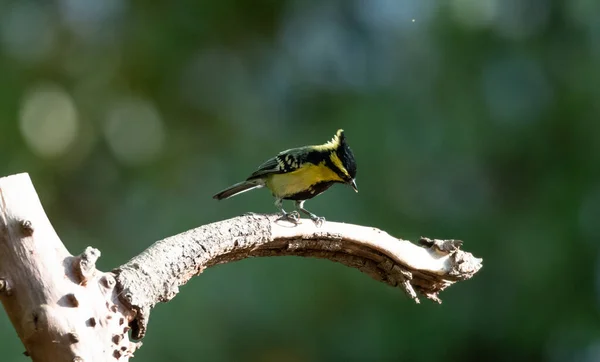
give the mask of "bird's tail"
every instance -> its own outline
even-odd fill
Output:
[[[264,186],[261,180],[253,180],[249,181],[243,181],[233,185],[222,191],[214,195],[213,198],[219,200],[228,198],[244,192],[249,191],[253,189],[262,187]]]

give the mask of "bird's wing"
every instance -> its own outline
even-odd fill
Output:
[[[279,160],[278,155],[266,161],[258,167],[258,169],[250,175],[247,179],[248,180],[256,179],[268,174],[281,173],[285,172],[281,169],[281,164]]]
[[[250,175],[247,179],[248,180],[256,179],[269,174],[277,174],[286,173],[294,170],[298,168],[299,164],[297,156],[299,152],[300,148],[294,149],[286,150],[281,152],[276,156],[266,161],[258,167],[258,169]]]

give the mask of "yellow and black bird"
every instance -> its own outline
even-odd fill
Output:
[[[354,156],[346,141],[344,133],[341,128],[336,133],[332,140],[322,145],[305,146],[282,151],[276,156],[266,161],[244,181],[233,185],[212,197],[218,200],[225,199],[256,188],[267,187],[276,199],[275,204],[282,213],[282,218],[297,223],[299,219],[299,213],[295,211],[288,213],[282,207],[282,200],[295,200],[296,208],[307,215],[319,226],[326,220],[322,217],[318,217],[304,208],[304,202],[322,193],[335,183],[343,183],[348,185],[358,192],[355,180],[357,168]]]

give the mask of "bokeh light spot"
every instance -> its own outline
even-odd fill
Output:
[[[47,158],[58,157],[65,153],[73,143],[77,136],[78,130],[78,120],[76,108],[70,95],[56,84],[42,84],[35,87],[25,95],[20,112],[20,130],[29,148],[39,156]]]
[[[147,163],[152,161],[161,153],[165,139],[165,129],[160,115],[152,103],[143,99],[133,98],[127,98],[116,101],[108,111],[104,130],[106,139],[111,150],[120,162],[131,165],[137,165]]]
[[[16,59],[29,62],[33,62],[38,61],[45,57],[52,49],[55,43],[56,35],[54,24],[45,6],[33,2],[21,1],[16,3],[0,12],[0,43],[8,54]]]
[[[355,1],[357,17],[370,28],[376,28],[387,31],[400,32],[414,28],[411,23],[414,22],[415,15],[420,19],[419,26],[426,26],[433,16],[440,4],[439,2],[430,0],[370,0],[368,1],[360,0]]]
[[[498,11],[498,5],[497,0],[453,0],[450,4],[453,16],[457,22],[469,27],[482,27],[491,25]]]
[[[565,3],[565,11],[568,16],[573,23],[586,26],[591,26],[597,23],[598,15],[600,11],[600,3],[595,0],[572,0]]]
[[[71,30],[74,35],[85,40],[100,42],[104,40],[112,40],[119,29],[119,20],[127,8],[128,2],[117,0],[105,0],[101,1],[89,0],[58,0],[60,13],[65,24]]]
[[[497,15],[495,18],[495,29],[498,34],[510,40],[523,40],[540,34],[547,26],[550,16],[550,2],[546,0],[504,0],[497,3],[499,5]]]

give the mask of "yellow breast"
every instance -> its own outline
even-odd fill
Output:
[[[333,171],[322,162],[318,165],[308,163],[303,165],[298,169],[289,173],[279,174],[273,174],[268,177],[266,181],[266,185],[276,197],[283,198],[308,190],[311,186],[320,182],[332,181],[343,182],[343,180]]]

